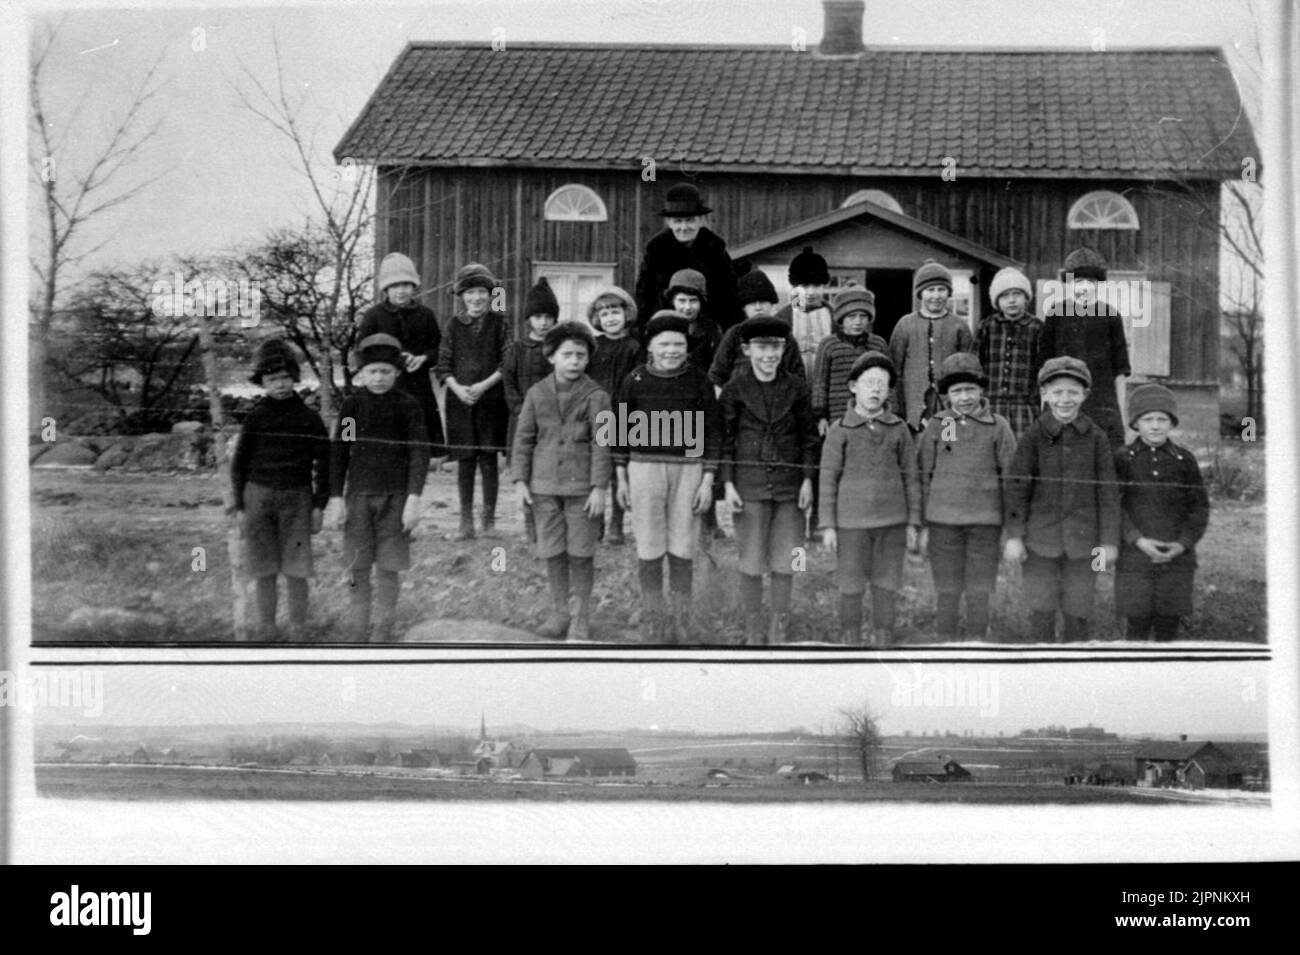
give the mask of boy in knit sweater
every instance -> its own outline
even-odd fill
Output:
[[[344,528],[343,563],[350,573],[349,629],[352,640],[377,642],[391,639],[400,582],[399,572],[410,568],[410,536],[420,521],[420,498],[429,465],[423,415],[417,401],[394,387],[401,361],[401,348],[396,339],[380,333],[361,340],[356,353],[360,388],[343,401],[331,444],[329,524]],[[376,567],[375,612],[371,627],[371,566]]]
[[[542,348],[554,372],[529,390],[520,415],[512,458],[513,475],[523,505],[537,515],[537,556],[546,561],[553,608],[538,633],[547,638],[588,639],[596,538],[596,523],[603,515],[611,471],[610,447],[594,439],[597,427],[610,410],[610,395],[584,373],[595,343],[585,324],[565,322],[547,331]]]
[[[1047,360],[1039,374],[1040,390],[1048,409],[1026,432],[1018,444],[1007,486],[1005,559],[1024,562],[1023,581],[1024,598],[1030,610],[1030,640],[1050,643],[1055,639],[1057,610],[1064,614],[1064,639],[1068,642],[1085,640],[1094,602],[1096,573],[1116,562],[1120,525],[1120,511],[1112,453],[1105,433],[1081,411],[1092,383],[1088,366],[1077,358],[1065,356]]]
[[[735,374],[723,389],[720,399],[724,428],[721,475],[726,500],[733,510],[741,579],[740,601],[745,613],[745,644],[783,644],[787,639],[791,606],[794,550],[803,542],[804,513],[811,508],[819,446],[808,396],[803,380],[779,367],[788,329],[776,317],[755,317],[739,325],[750,368]],[[767,619],[762,612],[763,574],[771,573],[771,609]]]
[[[832,419],[840,415],[852,397],[848,389],[848,375],[858,357],[866,351],[887,352],[887,342],[870,331],[876,315],[874,296],[868,289],[855,286],[846,286],[837,292],[832,300],[835,331],[821,342],[816,355],[811,383],[811,398],[813,412],[818,422],[818,434],[825,437]]]
[[[832,424],[824,442],[821,455],[819,524],[825,548],[837,554],[836,580],[840,593],[840,643],[859,644],[863,619],[863,593],[868,580],[872,588],[874,644],[887,647],[894,637],[897,593],[901,590],[904,550],[916,550],[921,517],[920,486],[912,436],[902,420],[885,407],[895,377],[892,362],[884,353],[868,352],[856,359],[848,378],[854,403]]]
[[[310,537],[320,531],[328,497],[329,436],[321,419],[292,388],[299,379],[299,363],[291,345],[282,340],[270,340],[259,346],[250,380],[264,388],[267,393],[247,415],[230,465],[235,511],[240,517],[246,575],[255,580],[258,615],[257,639],[271,641],[281,638],[276,626],[277,573],[285,576],[289,602],[289,638],[302,641],[307,618],[308,581],[313,572]]]
[[[642,598],[641,631],[643,641],[687,642],[690,638],[693,561],[700,530],[700,515],[713,505],[713,487],[721,441],[721,417],[712,385],[701,371],[687,362],[688,320],[683,316],[667,310],[656,313],[645,327],[648,362],[625,377],[615,401],[615,425],[597,437],[613,443],[620,504],[630,510],[637,551]],[[663,593],[663,560],[667,555],[671,603],[666,606]]]
[[[611,286],[602,290],[593,301],[588,312],[588,323],[597,331],[593,355],[586,373],[612,397],[618,392],[624,378],[641,363],[642,350],[639,343],[630,335],[630,329],[635,325],[637,313],[635,303],[626,291],[616,286]],[[622,546],[625,542],[623,526],[623,509],[617,498],[616,478],[612,477],[609,496],[611,513],[608,529],[602,514],[598,527],[598,538],[613,546]]]
[[[938,370],[947,356],[957,351],[974,351],[974,339],[966,323],[950,311],[949,302],[953,289],[952,276],[947,268],[929,259],[914,273],[913,290],[918,308],[900,319],[890,336],[890,355],[901,379],[897,392],[898,412],[914,434],[919,434],[927,420],[937,412],[940,406],[937,385]]]
[[[989,377],[987,396],[992,411],[1005,417],[1015,435],[1021,436],[1041,413],[1041,402],[1036,381],[1037,372],[1041,366],[1040,349],[1043,322],[1028,309],[1033,290],[1028,278],[1016,268],[1007,267],[997,271],[990,284],[989,296],[995,310],[981,322],[976,335],[976,355]]]
[[[525,298],[523,314],[528,334],[522,339],[512,341],[507,345],[501,371],[509,417],[507,436],[507,451],[513,447],[518,418],[524,403],[525,396],[530,388],[549,374],[550,365],[544,353],[543,342],[547,333],[557,323],[559,312],[558,301],[544,276],[530,289]],[[537,539],[533,512],[526,503],[523,508],[526,537],[530,543],[536,543]]]
[[[1006,419],[992,411],[982,392],[988,384],[978,360],[966,351],[950,355],[941,367],[938,388],[948,406],[930,420],[919,441],[918,455],[925,526],[921,533],[920,550],[928,552],[937,596],[936,632],[941,642],[956,639],[960,606],[964,591],[966,607],[965,637],[983,641],[988,630],[990,594],[995,589],[1003,514],[1003,475],[1009,475],[1017,443]]]
[[[1195,546],[1208,526],[1209,504],[1199,466],[1193,454],[1170,439],[1169,434],[1179,424],[1174,395],[1162,385],[1145,384],[1131,391],[1128,404],[1129,423],[1139,436],[1114,456],[1120,490],[1123,540],[1116,575],[1116,613],[1126,617],[1128,639],[1176,640],[1181,618],[1191,614],[1196,561]]]

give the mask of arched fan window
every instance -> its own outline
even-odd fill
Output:
[[[885,191],[876,189],[857,190],[842,203],[841,209],[861,202],[868,201],[899,214],[903,214],[903,210],[897,201]]]
[[[595,222],[605,222],[608,218],[606,207],[598,195],[592,189],[576,184],[569,184],[557,189],[545,202],[545,219],[552,221]]]
[[[1068,217],[1068,227],[1072,229],[1092,229],[1135,230],[1139,229],[1139,220],[1135,209],[1129,201],[1117,193],[1106,191],[1094,191],[1083,196],[1070,209]]]

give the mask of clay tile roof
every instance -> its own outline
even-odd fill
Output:
[[[938,171],[946,156],[956,159],[960,176],[1228,177],[1240,174],[1242,157],[1260,155],[1223,54],[1217,49],[1079,50],[909,50],[869,47],[862,56],[829,58],[779,47],[653,46],[513,44],[498,52],[481,43],[411,43],[395,62],[334,153],[372,163],[571,165],[640,168],[643,156],[731,169],[910,175]]]

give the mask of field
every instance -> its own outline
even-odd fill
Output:
[[[102,629],[72,627],[70,617],[81,608],[122,608],[153,624],[117,634],[116,638],[182,642],[220,642],[232,639],[231,589],[221,482],[216,473],[135,473],[37,469],[32,472],[32,571],[34,636],[37,641],[106,639]],[[431,473],[425,492],[425,515],[413,548],[414,567],[403,578],[396,633],[414,640],[481,639],[529,639],[547,610],[545,571],[525,544],[513,497],[503,491],[497,537],[461,543],[448,541],[457,521],[454,473]],[[1267,518],[1263,504],[1215,501],[1209,532],[1198,549],[1197,610],[1184,634],[1186,638],[1264,642],[1266,629],[1264,540]],[[639,602],[632,545],[598,551],[592,639],[604,642],[635,642],[635,608]],[[721,644],[739,640],[740,623],[734,602],[735,550],[732,540],[711,542],[711,556],[697,560],[696,590],[702,630]],[[796,574],[794,641],[824,640],[835,631],[837,596],[831,576],[833,558],[813,547],[807,554],[806,573]],[[328,530],[314,539],[317,577],[312,590],[315,640],[342,639],[335,623],[343,618],[346,597],[340,559],[341,533]],[[909,561],[900,616],[900,643],[924,643],[932,639],[934,595],[927,566]],[[994,638],[1014,640],[1024,624],[1017,572],[1003,566],[992,610]],[[1100,586],[1093,639],[1116,639],[1109,581]]]
[[[644,800],[694,802],[909,802],[983,804],[1158,804],[1163,801],[1130,789],[1074,786],[965,783],[958,784],[828,783],[808,785],[780,782],[758,782],[750,784],[662,783],[639,781],[558,783],[427,777],[393,774],[357,774],[312,770],[298,771],[221,769],[190,767],[37,765],[36,785],[40,796],[65,799],[183,800],[187,799],[421,801],[464,800],[531,801],[611,801]]]

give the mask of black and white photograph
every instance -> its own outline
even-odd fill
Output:
[[[0,647],[5,812],[0,853],[14,862],[970,863],[1265,862],[1300,859],[1300,739],[1296,369],[1294,78],[1300,44],[1295,7],[1281,0],[1144,4],[841,0],[569,0],[71,5],[30,0],[0,11],[0,287],[4,311],[4,643]]]

